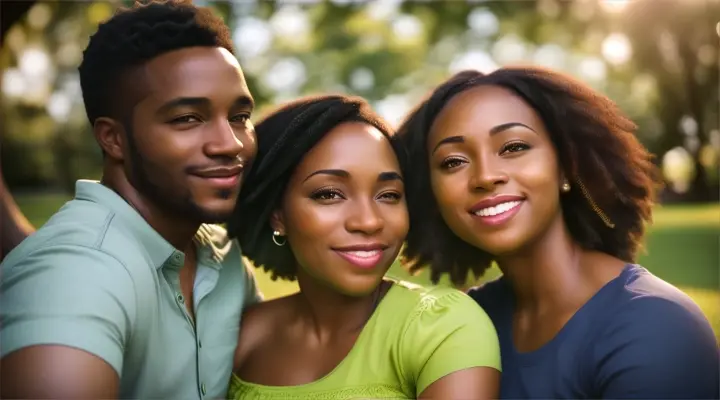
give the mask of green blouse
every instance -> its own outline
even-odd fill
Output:
[[[349,354],[328,375],[311,383],[294,386],[266,386],[243,381],[233,374],[228,395],[231,399],[320,399],[389,398],[400,399],[415,398],[434,382],[451,373],[473,367],[489,367],[500,370],[500,353],[498,339],[493,324],[485,312],[467,295],[457,290],[444,287],[426,288],[406,282],[395,282],[361,332]]]

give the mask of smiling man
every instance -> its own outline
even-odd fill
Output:
[[[228,28],[208,10],[177,1],[140,5],[121,11],[101,26],[88,44],[79,72],[87,114],[104,157],[103,181],[78,181],[74,200],[67,203],[42,228],[12,251],[2,263],[0,297],[1,398],[156,398],[221,397],[226,395],[243,307],[260,299],[252,276],[244,266],[236,243],[228,240],[224,230],[211,224],[226,220],[234,208],[244,174],[256,152],[255,131],[249,120],[254,103],[232,49]]]

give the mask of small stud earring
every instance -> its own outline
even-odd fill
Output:
[[[570,183],[566,181],[562,184],[561,189],[561,191],[565,193],[569,192],[571,188]]]
[[[272,239],[273,241],[276,245],[281,247],[285,245],[287,241],[282,235],[279,231],[275,230],[272,235]],[[278,240],[278,238],[282,238],[282,241]]]

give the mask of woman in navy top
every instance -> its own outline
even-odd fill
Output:
[[[687,295],[633,263],[651,215],[657,178],[650,155],[634,136],[636,126],[620,112],[613,102],[583,84],[561,74],[537,68],[504,68],[487,75],[472,71],[461,72],[437,88],[407,119],[399,131],[409,151],[414,172],[406,178],[411,226],[404,255],[414,270],[429,263],[434,281],[447,272],[455,283],[464,283],[469,270],[479,277],[494,260],[503,272],[502,278],[468,292],[492,317],[500,338],[503,371],[500,396],[504,398],[719,398],[719,347],[705,316]]]

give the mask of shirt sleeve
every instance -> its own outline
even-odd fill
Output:
[[[15,264],[2,264],[3,279],[0,283],[0,337],[0,357],[27,347],[37,345],[60,345],[80,349],[95,355],[108,363],[121,375],[125,346],[131,331],[136,311],[136,298],[132,280],[124,266],[115,258],[96,249],[80,246],[65,245],[47,247],[35,251]]]
[[[425,297],[411,318],[401,340],[403,348],[403,358],[407,367],[405,372],[415,384],[416,393],[420,394],[430,385],[441,378],[454,372],[475,367],[488,367],[500,370],[500,351],[498,338],[494,326],[486,313],[468,295],[453,289],[448,289],[443,294],[434,296],[432,292]]]
[[[694,304],[686,305],[659,298],[646,297],[637,299],[613,319],[612,324],[607,327],[594,347],[598,368],[595,377],[599,395],[604,398],[620,399],[629,398],[699,399],[720,398],[720,354],[712,329],[700,310]]]
[[[247,259],[243,257],[242,261],[244,269],[244,276],[246,283],[245,287],[247,288],[246,293],[245,303],[245,307],[257,303],[261,302],[265,299],[257,283],[253,269],[252,265]]]

